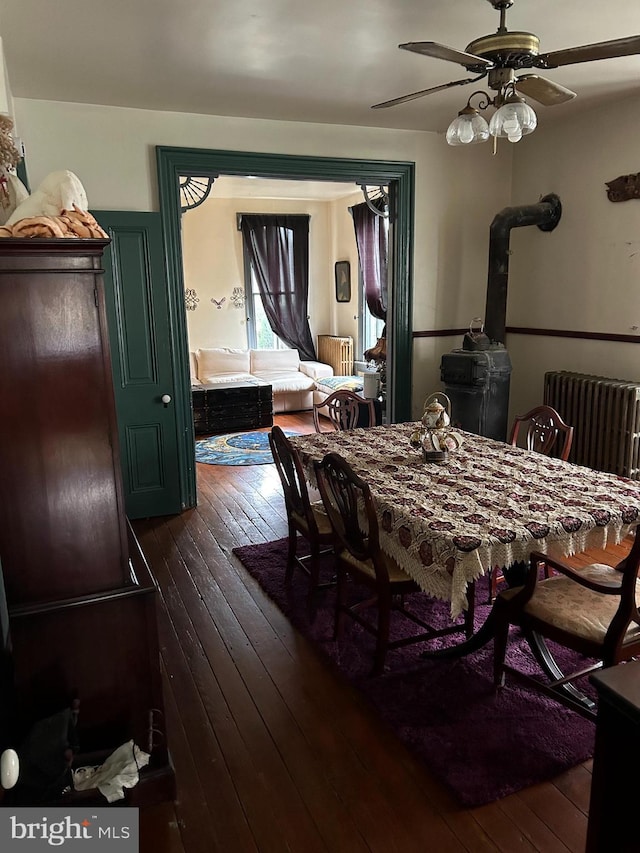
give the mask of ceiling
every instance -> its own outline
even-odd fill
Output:
[[[472,39],[495,32],[499,15],[486,0],[326,0],[319,4],[297,0],[37,0],[0,0],[0,28],[13,96],[218,115],[425,130],[443,132],[474,89],[470,84],[387,109],[371,110],[375,103],[470,75],[459,65],[398,50],[399,42],[431,40],[463,50]],[[640,2],[636,0],[516,0],[507,17],[508,29],[535,32],[540,38],[542,52],[640,34]],[[640,92],[640,55],[570,66],[543,73],[579,94],[575,101],[554,107],[535,107],[541,123],[588,108],[610,97],[617,99]]]

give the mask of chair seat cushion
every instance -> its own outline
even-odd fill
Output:
[[[374,580],[376,576],[373,561],[371,560],[362,561],[355,558],[352,554],[345,550],[342,550],[339,555],[342,562],[352,567],[357,571],[369,576]],[[385,553],[381,551],[391,583],[410,582],[412,581],[411,577],[405,573],[391,557]]]
[[[319,535],[329,535],[331,532],[331,526],[322,501],[312,502],[311,507],[318,529]],[[299,528],[308,532],[308,524],[304,516],[294,512],[292,516]]]
[[[526,613],[545,622],[589,641],[599,643],[603,641],[609,625],[620,603],[620,596],[601,594],[582,586],[565,575],[556,575],[548,579],[538,582],[533,596],[524,608]],[[608,565],[594,564],[581,571],[582,575],[596,582],[620,585],[622,574]],[[640,634],[640,627],[632,623],[627,630],[625,637],[625,643],[637,640]],[[640,607],[640,584],[636,583],[636,602]]]

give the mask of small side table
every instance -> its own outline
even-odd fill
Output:
[[[639,848],[638,815],[637,811],[640,800],[640,782],[636,777],[640,754],[640,661],[633,661],[607,668],[589,678],[598,691],[598,708],[587,838],[586,853],[637,853]]]

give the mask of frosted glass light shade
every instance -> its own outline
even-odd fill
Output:
[[[483,116],[478,113],[476,109],[468,109],[462,111],[451,123],[446,134],[446,140],[449,145],[457,145],[474,144],[486,141],[489,137],[489,127]]]
[[[517,142],[524,136],[534,131],[537,125],[537,118],[533,109],[522,99],[515,99],[504,104],[493,114],[489,124],[489,131],[492,136],[506,138],[511,142]]]

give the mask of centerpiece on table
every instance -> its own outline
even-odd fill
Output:
[[[441,392],[435,392],[425,399],[423,414],[421,418],[421,426],[413,432],[410,438],[411,447],[422,448],[424,462],[434,462],[443,463],[448,461],[449,453],[460,447],[463,441],[461,434],[451,427],[451,403],[447,395]],[[444,406],[440,400],[446,401]]]

